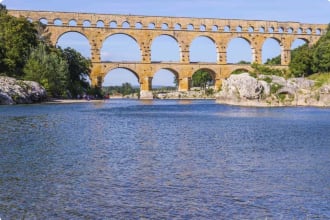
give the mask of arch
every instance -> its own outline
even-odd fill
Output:
[[[127,34],[121,33],[118,33],[107,36],[107,37],[104,41],[100,51],[101,53],[101,60],[104,61],[108,61],[129,62],[140,62],[141,60],[141,51],[137,41],[135,38]]]
[[[200,69],[199,69],[192,74],[191,87],[191,88],[196,87],[205,88],[209,86],[214,86],[215,82],[216,74],[212,69],[206,68],[202,68]],[[203,74],[198,76],[197,75],[197,74]]]
[[[294,30],[292,27],[289,27],[287,30],[288,35],[289,34],[292,34]]]
[[[167,23],[163,23],[161,26],[161,29],[164,30],[168,30],[168,28],[169,28]]]
[[[302,38],[296,38],[298,39],[294,39],[291,45],[291,48],[289,49],[293,50],[304,45],[309,43],[310,42],[306,39]]]
[[[219,30],[219,27],[217,25],[213,25],[212,27],[212,31],[215,32]]]
[[[121,26],[123,26],[121,27],[127,29],[130,28],[130,23],[128,21],[124,21]]]
[[[311,35],[312,33],[312,28],[307,28],[306,31],[307,34]]]
[[[41,18],[40,17],[39,22],[45,25],[48,25],[48,20],[45,18]]]
[[[274,33],[274,29],[275,31],[274,27],[269,27],[268,30],[269,33]]]
[[[303,29],[302,28],[298,28],[297,32],[298,34],[302,34],[303,33]]]
[[[249,26],[248,31],[249,33],[253,33],[254,31],[254,27],[253,26]]]
[[[180,61],[180,57],[181,49],[177,39],[174,36],[168,35],[163,34],[153,39],[151,46],[151,61],[154,62],[174,62],[172,61],[178,62]]]
[[[279,27],[278,30],[279,33],[284,33],[284,28],[283,27]]]
[[[117,28],[117,22],[116,21],[112,21],[109,23],[109,27],[112,28]]]
[[[191,42],[190,47],[190,61],[193,62],[209,62],[216,63],[217,61],[218,48],[215,42],[215,40],[208,36],[204,36],[202,35],[197,37]]]
[[[188,24],[187,26],[187,30],[192,31],[194,30],[194,25],[192,24]]]
[[[264,42],[262,48],[262,63],[275,64],[281,64],[281,54],[282,50],[280,42],[280,40],[276,38],[272,37],[271,38],[267,38]]]
[[[231,71],[230,75],[234,74],[249,73],[250,72],[248,68],[245,68],[239,67]]]
[[[83,23],[83,27],[91,27],[91,21],[89,20],[84,20]]]
[[[57,26],[62,26],[63,24],[61,19],[57,18],[55,20],[54,18],[53,24]]]
[[[87,37],[82,33],[75,31],[66,31],[68,32],[63,32],[58,38],[56,42],[56,46],[60,46],[61,48],[65,48],[69,47],[74,49],[79,52],[84,56],[90,58],[91,58],[91,48],[90,43]]]
[[[237,26],[236,29],[237,32],[242,32],[242,26]]]
[[[33,23],[33,19],[31,18],[27,18],[27,20],[31,23]]]
[[[316,31],[316,35],[321,35],[322,32],[320,28],[317,28]]]
[[[133,70],[129,68],[125,67],[113,67],[113,66],[106,69],[106,73],[104,77],[102,85],[103,87],[108,86],[120,86],[124,83],[129,83],[133,86],[139,86],[139,75]]]
[[[70,26],[77,26],[77,21],[75,19],[71,19],[68,24]]]
[[[252,52],[251,43],[248,39],[240,37],[237,37],[237,38],[230,39],[232,40],[228,43],[227,48],[227,63],[238,63],[236,64],[243,63],[252,63],[253,58],[252,57]]]
[[[201,26],[200,24],[200,31],[204,31],[202,32],[206,31],[206,25],[202,24]]]
[[[176,25],[175,23],[174,30],[181,30],[181,24],[177,23]]]
[[[138,22],[135,24],[135,28],[138,29],[142,29],[143,27],[143,26],[142,22]]]
[[[104,22],[102,20],[98,20],[96,24],[96,27],[104,27]]]
[[[155,23],[151,22],[150,24],[149,22],[148,29],[155,29]]]
[[[177,71],[173,69],[169,68],[162,68],[158,70],[158,71],[154,73],[152,81],[152,89],[158,88],[161,87],[161,88],[166,87],[171,87],[172,89],[177,87],[175,81],[177,82],[179,75]]]
[[[262,25],[260,28],[259,26],[259,31],[260,33],[264,33],[265,31],[265,29]]]
[[[229,25],[226,25],[224,28],[224,32],[230,32],[230,28],[231,29]]]

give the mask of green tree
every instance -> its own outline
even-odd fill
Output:
[[[0,68],[0,72],[5,73],[9,76],[19,77],[23,77],[23,68],[28,59],[30,53],[32,48],[38,45],[36,34],[37,34],[33,24],[28,21],[24,18],[16,18],[7,14],[6,6],[0,5]]]
[[[254,63],[250,66],[254,69],[253,70],[250,74],[255,77],[261,74],[266,75],[273,75],[282,76],[286,76],[286,74],[285,70],[275,69],[270,67],[266,65]]]
[[[321,38],[317,43],[313,51],[313,63],[312,68],[314,72],[329,72],[330,68],[330,23],[328,26],[327,33],[323,36]]]
[[[311,48],[309,48],[307,44],[305,44],[293,50],[292,49],[291,57],[291,61],[289,65],[289,68],[292,75],[296,77],[299,77],[312,74],[313,72],[311,68],[312,66],[312,52]]]
[[[73,97],[77,97],[77,95],[87,91],[88,90],[90,86],[88,80],[88,78],[90,74],[90,70],[91,64],[90,60],[83,57],[80,53],[75,50],[71,48],[67,48],[62,51],[65,59],[67,61],[68,65],[68,77],[67,88],[70,93]]]
[[[63,57],[60,50],[54,48],[50,48],[46,45],[44,43],[40,43],[32,52],[24,68],[25,75],[25,79],[34,81],[38,82],[45,87],[49,95],[53,97],[62,97],[66,92],[68,78],[69,72],[69,66],[67,62]]]
[[[277,56],[273,58],[267,59],[265,63],[267,65],[281,65],[281,55]]]
[[[204,70],[198,70],[192,77],[192,82],[193,86],[200,87],[205,90],[207,83],[211,83],[213,79],[212,78],[209,72]]]
[[[124,96],[127,95],[131,94],[135,91],[134,90],[131,84],[127,82],[125,83],[123,83],[121,89],[120,93]]]

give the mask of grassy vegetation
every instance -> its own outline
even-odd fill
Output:
[[[330,72],[328,73],[318,73],[310,75],[308,78],[315,81],[315,87],[318,88],[319,88],[325,84],[330,84]]]
[[[276,83],[272,83],[270,89],[271,94],[276,94],[282,87],[283,89],[283,86],[279,84]]]

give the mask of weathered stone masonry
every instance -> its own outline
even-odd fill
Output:
[[[91,47],[91,56],[92,66],[91,79],[93,85],[102,85],[104,78],[109,71],[116,68],[125,68],[133,72],[137,77],[140,83],[141,93],[146,98],[150,97],[152,77],[161,69],[168,69],[178,77],[179,91],[188,91],[192,75],[199,69],[208,69],[215,81],[215,87],[220,88],[222,79],[227,78],[235,69],[251,69],[250,65],[243,65],[227,64],[227,47],[230,41],[235,38],[243,38],[249,43],[252,51],[252,62],[262,63],[262,47],[267,38],[272,38],[279,42],[281,49],[281,65],[276,68],[287,68],[290,61],[290,51],[292,43],[297,39],[301,39],[312,45],[326,32],[327,24],[306,24],[295,22],[287,22],[252,20],[218,19],[150,16],[121,15],[40,11],[9,10],[9,14],[17,17],[22,16],[32,21],[40,21],[47,22],[47,31],[51,33],[51,40],[54,45],[62,35],[68,32],[79,32],[87,38]],[[141,62],[102,62],[100,52],[104,41],[110,36],[116,34],[125,34],[136,40],[141,49]],[[151,62],[151,45],[154,39],[161,35],[167,35],[176,40],[180,49],[180,62],[172,63],[155,63]],[[217,63],[190,63],[189,48],[193,40],[200,36],[205,36],[212,40],[216,46],[217,54]]]

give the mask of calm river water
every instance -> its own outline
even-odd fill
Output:
[[[0,220],[13,219],[330,219],[330,109],[306,108],[244,108],[219,105],[211,101],[154,101],[146,102],[130,100],[112,100],[102,103],[5,106],[0,107]]]

